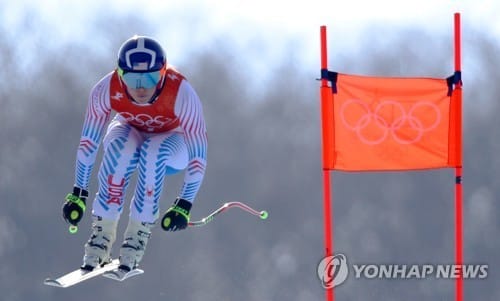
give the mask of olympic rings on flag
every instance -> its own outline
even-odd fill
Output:
[[[441,121],[441,114],[440,110],[436,104],[426,101],[415,102],[406,113],[405,107],[399,102],[391,100],[380,101],[373,111],[364,101],[356,99],[351,99],[342,104],[340,108],[340,120],[347,129],[354,131],[362,143],[369,145],[376,145],[385,141],[390,135],[397,143],[407,145],[415,143],[422,139],[424,133],[431,131],[438,127]],[[414,113],[418,109],[432,110],[434,113],[431,124],[426,124]],[[362,113],[356,121],[348,120],[346,111],[356,105]],[[377,131],[377,137],[368,137],[362,130],[366,128],[372,123],[381,131]],[[403,137],[397,132],[403,127],[410,127],[415,134],[410,137]],[[384,114],[388,109],[391,110],[391,114]]]

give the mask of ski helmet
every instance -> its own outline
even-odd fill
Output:
[[[158,71],[162,69],[166,64],[166,56],[164,51],[160,44],[155,39],[145,36],[139,36],[135,35],[123,43],[118,52],[118,67],[124,72],[141,72],[139,73]]]

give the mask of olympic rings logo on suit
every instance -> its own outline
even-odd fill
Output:
[[[413,104],[407,112],[402,104],[396,101],[390,100],[381,101],[373,110],[363,101],[356,99],[351,99],[342,104],[340,108],[340,120],[347,129],[354,131],[362,143],[369,145],[376,145],[385,141],[390,135],[397,143],[406,145],[413,144],[421,140],[424,134],[437,128],[441,121],[441,112],[438,106],[432,102],[424,101],[420,101]],[[431,125],[426,125],[416,116],[415,111],[420,108],[429,109],[435,112]],[[359,118],[355,121],[348,121],[346,115],[346,110],[353,106],[359,106],[363,112]],[[362,131],[371,124],[371,123],[376,125],[380,130],[380,136],[372,138],[366,136]],[[404,138],[398,132],[403,126],[408,126],[415,132],[415,136]],[[382,110],[390,106],[394,111],[396,117],[390,119],[381,115]]]
[[[140,127],[147,128],[150,130],[158,129],[173,123],[177,120],[173,119],[160,115],[155,117],[154,118],[148,114],[141,113],[135,115],[131,113],[127,112],[120,112],[120,115],[128,122]]]

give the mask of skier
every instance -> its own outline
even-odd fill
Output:
[[[123,210],[125,195],[132,174],[137,170],[137,181],[131,202],[129,220],[119,252],[120,264],[118,270],[125,273],[137,267],[144,254],[152,229],[159,217],[159,204],[165,176],[185,170],[183,185],[177,198],[161,218],[161,227],[168,232],[185,229],[188,225],[192,204],[202,183],[206,166],[207,144],[206,129],[201,103],[195,91],[186,79],[167,62],[165,52],[156,40],[145,36],[134,36],[124,42],[119,50],[117,68],[102,78],[91,90],[76,159],[75,181],[73,192],[67,195],[62,209],[64,219],[72,225],[76,226],[85,212],[90,177],[102,136],[104,153],[98,173],[98,190],[92,204],[92,221],[91,236],[85,245],[82,270],[89,271],[110,262],[112,246],[115,240],[118,221]],[[116,112],[115,117],[109,122],[112,110]],[[110,122],[105,133],[105,127]]]

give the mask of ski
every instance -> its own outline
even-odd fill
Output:
[[[114,269],[103,273],[103,276],[117,281],[123,281],[131,277],[142,274],[145,272],[141,269],[136,269],[138,268],[128,271],[130,272],[125,272],[117,268]]]
[[[68,273],[60,277],[55,279],[49,278],[45,279],[44,284],[46,285],[58,287],[65,288],[69,287],[84,281],[95,277],[103,274],[106,272],[116,269],[119,265],[119,259],[115,259],[109,263],[101,267],[97,268],[92,271],[86,271],[79,269]]]

